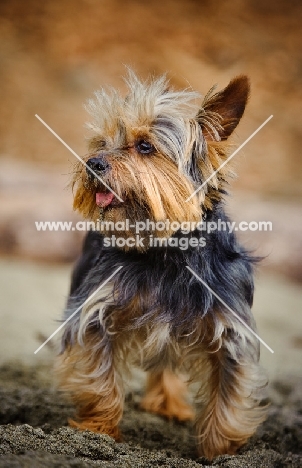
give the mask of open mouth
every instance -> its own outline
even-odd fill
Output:
[[[107,187],[96,178],[88,177],[86,184],[84,184],[85,188],[95,191],[95,202],[98,207],[105,209],[105,208],[116,207],[122,204],[120,199],[116,197],[114,193],[110,191]]]
[[[95,196],[95,201],[96,205],[100,208],[107,209],[121,206],[123,204],[123,200],[119,199],[115,194],[106,188],[104,187],[99,187],[96,189]]]
[[[115,205],[114,201],[115,202],[119,202],[118,201],[113,193],[108,191],[109,192],[96,192],[95,197],[96,205],[100,207],[105,208],[110,205]]]

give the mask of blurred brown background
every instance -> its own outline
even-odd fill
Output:
[[[244,118],[237,132],[237,144],[243,142],[269,115],[274,114],[274,118],[236,157],[238,179],[233,186],[236,217],[253,219],[258,216],[274,220],[274,233],[254,235],[253,247],[276,242],[276,259],[273,255],[266,263],[297,279],[302,278],[301,257],[297,224],[301,228],[302,173],[301,138],[301,79],[302,75],[301,34],[302,4],[298,1],[271,1],[236,0],[231,2],[203,0],[151,0],[147,2],[131,0],[59,0],[42,2],[38,0],[2,0],[0,5],[1,113],[0,170],[1,208],[0,250],[6,254],[16,254],[38,259],[57,260],[72,260],[78,251],[78,234],[37,234],[32,221],[43,219],[72,219],[70,191],[65,189],[75,158],[41,124],[33,115],[38,114],[80,155],[86,154],[84,125],[87,116],[82,104],[101,86],[109,84],[123,88],[122,77],[125,73],[125,65],[130,65],[142,76],[166,72],[176,87],[192,86],[203,94],[216,82],[221,89],[235,75],[243,73],[250,75],[252,86],[251,99]],[[237,191],[244,191],[246,201],[236,195]],[[272,254],[268,244],[260,253]],[[285,241],[275,241],[276,230]],[[289,259],[293,250],[295,258]]]
[[[130,65],[141,76],[166,72],[175,87],[191,86],[204,95],[215,82],[222,89],[235,74],[248,74],[252,84],[251,98],[243,120],[236,133],[236,145],[241,143],[273,113],[273,118],[236,157],[237,180],[233,183],[229,209],[234,219],[249,221],[265,220],[273,222],[273,231],[241,233],[242,241],[266,257],[261,267],[262,271],[279,275],[277,286],[272,283],[270,291],[290,282],[298,288],[302,278],[302,216],[301,96],[302,66],[301,43],[302,3],[298,0],[235,0],[231,2],[220,0],[151,0],[145,1],[130,0],[0,0],[0,58],[1,62],[0,85],[1,114],[0,119],[0,253],[7,258],[3,264],[4,275],[9,269],[11,285],[16,281],[14,271],[20,271],[20,261],[69,262],[79,253],[81,233],[53,232],[36,232],[34,221],[79,219],[72,211],[72,193],[67,187],[75,158],[35,117],[36,112],[81,156],[86,153],[84,124],[87,117],[83,104],[99,86],[110,85],[124,88],[122,77],[125,73],[125,65]],[[298,347],[302,344],[298,335],[295,339]],[[23,270],[29,271],[28,263],[23,263]]]

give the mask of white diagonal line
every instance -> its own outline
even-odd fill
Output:
[[[264,121],[239,147],[229,156],[227,160],[222,163],[217,170],[212,173],[191,195],[185,200],[187,202],[197,193],[206,185],[208,181],[212,179],[218,171],[222,168],[240,151],[257,133],[272,119],[273,115],[272,115]]]
[[[246,324],[243,319],[226,304],[209,286],[188,266],[185,267],[205,286],[222,304],[240,321],[263,345],[272,353],[274,353],[274,351],[260,338],[250,326]]]
[[[38,116],[40,115],[35,114],[35,116],[52,134],[70,151],[95,177],[112,193],[114,194],[117,199],[121,202],[123,202],[123,200],[114,192],[112,188],[105,183],[101,177],[86,164],[84,160],[81,159],[78,155],[58,134],[48,125],[46,123],[43,119]]]
[[[83,306],[94,297],[96,293],[104,287],[116,274],[123,266],[119,266],[113,273],[84,301],[82,305],[75,310],[66,320],[65,322],[58,327],[40,347],[38,347],[34,354],[37,354],[54,336],[65,326],[68,321],[72,319]]]

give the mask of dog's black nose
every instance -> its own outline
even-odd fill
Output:
[[[103,174],[107,172],[110,168],[110,166],[106,160],[101,157],[96,157],[88,160],[86,164],[95,172],[103,173]],[[91,175],[91,171],[86,167],[86,171],[88,175]]]

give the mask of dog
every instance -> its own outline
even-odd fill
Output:
[[[88,233],[84,243],[83,252],[73,272],[70,294],[64,316],[67,322],[62,338],[62,347],[56,366],[61,389],[70,394],[77,409],[77,416],[69,423],[74,427],[107,434],[120,441],[119,423],[122,419],[124,398],[123,375],[133,366],[140,366],[147,374],[146,394],[141,403],[141,409],[182,421],[194,419],[198,453],[210,460],[221,454],[234,454],[254,433],[259,424],[265,419],[266,408],[262,403],[267,378],[259,363],[259,342],[246,326],[256,330],[251,310],[253,298],[253,274],[255,258],[239,244],[234,233],[218,229],[212,232],[200,228],[200,223],[225,223],[229,221],[224,206],[228,184],[233,175],[227,160],[232,147],[229,138],[239,123],[249,97],[249,79],[243,75],[236,77],[221,91],[209,90],[200,105],[200,95],[190,89],[179,91],[173,89],[165,76],[141,80],[130,70],[126,82],[129,91],[124,98],[116,89],[99,90],[86,106],[93,119],[89,126],[92,132],[84,165],[78,163],[74,172],[74,208],[86,218],[99,224],[99,229]],[[195,383],[194,408],[188,403],[187,384]]]

